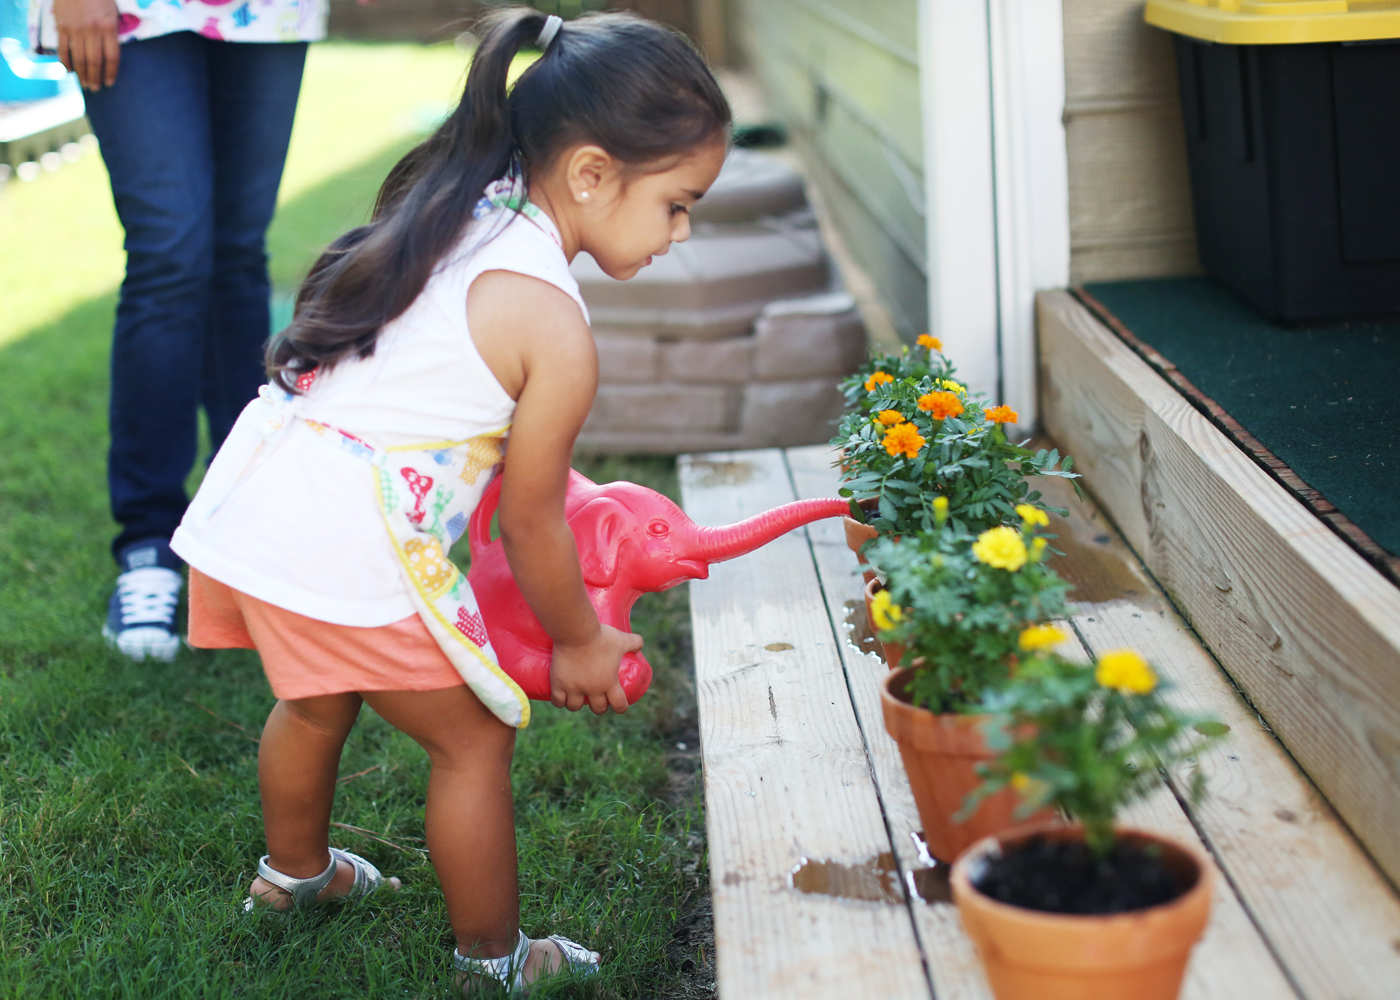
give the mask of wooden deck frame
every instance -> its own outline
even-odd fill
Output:
[[[1075,461],[1125,539],[1241,690],[1390,877],[1400,879],[1400,592],[1262,470],[1071,295],[1056,291],[1038,296],[1042,412],[1046,430]]]
[[[788,883],[788,873],[802,858],[850,864],[892,851],[901,876],[920,865],[912,834],[920,824],[896,748],[883,728],[876,684],[887,668],[857,645],[861,581],[837,520],[799,530],[748,556],[712,567],[711,578],[691,585],[720,995],[725,1000],[870,996],[948,1000],[992,1000],[973,950],[948,903],[873,903],[798,893]],[[1102,513],[1060,497],[1071,519],[1055,522],[1079,603],[1073,623],[1081,658],[1127,644],[1147,652],[1189,707],[1216,713],[1233,728],[1231,739],[1193,766],[1207,770],[1216,794],[1200,807],[1183,804],[1181,775],[1123,819],[1199,845],[1211,854],[1220,872],[1211,924],[1192,958],[1182,1000],[1342,1000],[1391,1000],[1400,971],[1400,898],[1178,616]],[[837,485],[829,451],[815,447],[684,457],[680,469],[686,509],[702,525],[730,522],[794,499],[830,495]]]

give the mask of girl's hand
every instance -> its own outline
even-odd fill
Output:
[[[551,670],[551,700],[555,706],[578,712],[586,703],[596,715],[603,715],[610,707],[620,715],[630,706],[619,679],[620,662],[624,654],[641,650],[643,638],[600,623],[596,636],[591,640],[578,644],[555,642]]]
[[[54,0],[53,13],[58,34],[57,57],[66,68],[77,73],[84,88],[92,92],[115,84],[120,60],[120,47],[118,39],[119,15],[114,0]]]

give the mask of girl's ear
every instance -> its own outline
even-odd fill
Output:
[[[573,200],[580,205],[597,202],[600,198],[600,191],[610,177],[616,170],[614,158],[599,146],[590,144],[577,147],[570,153],[566,165],[565,179]]]

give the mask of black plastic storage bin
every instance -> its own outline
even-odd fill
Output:
[[[1400,41],[1269,45],[1214,44],[1178,34],[1175,40],[1199,253],[1206,272],[1272,319],[1288,322],[1400,313]]]

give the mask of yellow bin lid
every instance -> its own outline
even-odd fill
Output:
[[[1210,42],[1239,45],[1286,44],[1393,39],[1400,38],[1400,0],[1148,0],[1145,11],[1146,23],[1183,35]]]

